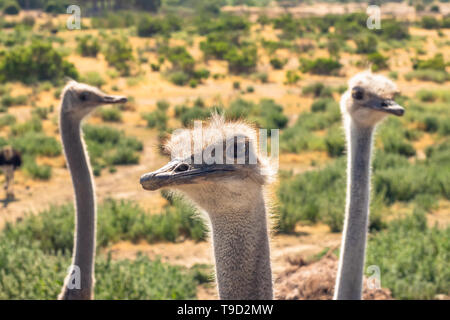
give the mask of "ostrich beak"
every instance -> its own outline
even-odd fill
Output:
[[[403,116],[405,109],[394,101],[395,100],[384,100],[381,105],[380,109],[379,110],[383,112],[389,113],[398,116]]]
[[[125,103],[129,100],[127,98],[123,96],[119,96],[105,95],[102,99],[102,103],[107,104],[112,104]]]
[[[155,171],[147,173],[141,176],[140,183],[144,189],[152,191],[169,186],[192,184],[200,180],[210,177],[220,177],[230,173],[231,171],[235,171],[234,165],[218,164],[213,164],[209,165],[203,164],[197,165],[193,164],[189,164],[181,160],[175,159],[159,169]]]

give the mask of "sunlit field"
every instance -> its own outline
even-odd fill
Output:
[[[395,81],[401,92],[396,101],[406,109],[404,117],[388,117],[377,129],[372,167],[370,217],[366,264],[380,267],[381,285],[392,299],[450,299],[450,3],[424,0],[382,2],[380,29],[367,29],[366,2],[245,0],[71,1],[81,7],[81,29],[67,27],[66,1],[44,0],[27,1],[0,0],[0,148],[9,145],[21,152],[23,164],[15,173],[14,200],[0,192],[0,299],[57,299],[72,256],[74,221],[73,190],[60,139],[59,125],[60,95],[69,78],[92,85],[108,93],[127,96],[128,102],[96,109],[82,126],[95,182],[98,207],[95,279],[95,299],[218,299],[208,227],[194,206],[180,195],[162,191],[144,191],[138,181],[143,173],[158,169],[168,161],[161,147],[173,129],[192,126],[195,120],[206,120],[217,111],[229,121],[243,119],[261,129],[280,129],[279,142],[280,150],[278,178],[269,188],[272,222],[271,250],[275,288],[289,298],[289,289],[280,288],[288,269],[300,269],[304,263],[315,263],[325,256],[338,257],[345,212],[346,190],[346,147],[339,101],[350,77],[368,68]]]

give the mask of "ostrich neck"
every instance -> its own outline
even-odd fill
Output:
[[[220,299],[230,300],[237,299],[248,300],[273,298],[269,243],[264,198],[262,192],[248,204],[247,208],[232,212],[218,212],[210,213],[211,220],[214,252],[216,263],[216,274]]]
[[[93,287],[96,222],[96,212],[94,190],[91,173],[81,134],[80,121],[75,121],[62,114],[60,119],[62,140],[67,163],[71,174],[75,195],[76,209],[75,236],[72,263],[71,268],[75,268],[74,273],[70,272],[66,278],[60,298],[65,299],[91,299],[93,295],[92,291]],[[78,279],[79,288],[76,287]],[[75,278],[79,275],[79,279]]]
[[[338,274],[336,282],[335,294],[335,298],[340,299],[361,299],[362,293],[363,273],[367,233],[369,210],[370,176],[370,169],[372,142],[374,127],[360,127],[351,120],[350,125],[347,132],[348,152],[347,185],[347,201],[343,234]]]

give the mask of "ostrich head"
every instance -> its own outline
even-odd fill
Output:
[[[62,106],[62,114],[71,117],[75,120],[80,120],[97,107],[101,105],[123,103],[127,102],[127,98],[122,96],[117,96],[107,95],[97,88],[71,80],[65,87],[62,93],[62,97],[63,101]]]
[[[2,151],[3,151],[4,158],[7,160],[11,160],[13,158],[14,154],[13,148],[10,146],[5,146]]]
[[[348,89],[343,95],[341,99],[341,110],[343,114],[351,117],[359,126],[366,127],[374,126],[389,114],[400,116],[404,115],[404,108],[397,104],[394,100],[395,95],[399,92],[396,85],[389,79],[381,75],[376,75],[368,71],[357,74],[348,81]]]
[[[145,190],[156,190],[160,188],[168,188],[178,190],[184,193],[200,206],[208,212],[215,211],[226,206],[228,210],[233,208],[252,201],[253,197],[252,193],[260,189],[269,181],[272,171],[267,160],[258,153],[257,146],[256,130],[242,122],[226,122],[222,117],[214,115],[207,126],[196,126],[192,129],[177,130],[165,146],[173,159],[160,169],[143,175],[139,181]]]

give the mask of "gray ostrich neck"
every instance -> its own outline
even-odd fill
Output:
[[[72,264],[73,271],[66,278],[60,298],[65,299],[91,299],[93,295],[92,291],[93,287],[95,244],[96,222],[96,214],[94,190],[90,168],[88,164],[83,141],[81,137],[80,122],[72,119],[62,113],[60,121],[61,125],[61,132],[65,155],[71,175],[75,194],[76,210],[75,235]]]
[[[258,198],[253,200],[247,207],[239,212],[215,212],[210,214],[212,229],[214,253],[216,261],[216,274],[220,299],[228,300],[237,299],[241,300],[264,299],[273,299],[269,243],[264,198],[261,192]]]
[[[363,275],[369,211],[370,177],[370,169],[372,142],[374,127],[360,127],[352,121],[350,121],[350,127],[347,133],[347,138],[349,149],[348,155],[347,182],[347,201],[343,234],[338,274],[336,282],[335,294],[335,298],[348,300],[353,299],[361,299],[362,295]]]

